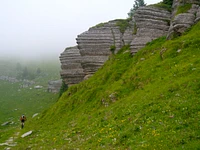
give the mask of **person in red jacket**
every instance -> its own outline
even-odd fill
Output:
[[[20,117],[21,125],[22,130],[23,129],[25,121],[26,121],[26,119],[25,115],[23,115]]]

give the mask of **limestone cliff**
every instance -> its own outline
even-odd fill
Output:
[[[146,43],[151,41],[159,37],[164,36],[167,34],[169,27],[170,23],[169,25],[171,15],[170,12],[163,9],[158,8],[154,7],[140,7],[135,13],[134,17],[137,29],[137,31],[136,35],[133,39],[131,43],[131,53],[134,54],[140,49],[145,46]]]
[[[111,47],[114,46],[115,50],[115,54],[122,46],[126,44],[130,44],[130,43],[132,39],[132,30],[131,22],[127,29],[124,33],[124,35],[120,30],[120,25],[117,24],[122,20],[114,20],[106,23],[102,23],[90,28],[88,31],[82,33],[82,34],[78,35],[76,40],[78,45],[74,47],[66,48],[64,52],[63,52],[60,57],[61,65],[62,72],[60,73],[66,84],[75,84],[87,78],[93,74],[101,67],[111,54]]]
[[[130,20],[116,20],[110,21],[106,23],[102,23],[90,28],[89,30],[77,36],[77,46],[68,48],[67,47],[60,57],[62,71],[60,73],[65,83],[69,85],[78,83],[87,78],[96,72],[104,63],[112,53],[111,51],[111,47],[115,49],[114,54],[124,45],[130,44],[131,54],[134,55],[137,51],[145,46],[149,42],[159,37],[163,36],[167,36],[168,39],[181,35],[184,31],[200,20],[200,0],[186,0],[182,1],[178,0],[174,0],[173,3],[171,12],[165,9],[162,9],[154,5],[150,6],[142,7],[136,10],[134,17]]]
[[[76,40],[77,40],[78,47],[80,51],[81,57],[82,55],[82,65],[84,72],[86,75],[90,75],[97,71],[103,64],[108,58],[108,57],[111,53],[110,48],[111,46],[115,46],[116,50],[115,52],[117,52],[122,46],[122,33],[121,33],[119,28],[116,24],[118,20],[113,20],[115,21],[110,21],[106,23],[102,23],[96,26],[91,28],[87,31],[79,35],[78,36]]]
[[[82,81],[85,75],[83,71],[83,69],[81,65],[82,58],[81,57],[79,49],[78,49],[76,45],[75,47],[66,48],[64,52],[61,54],[60,59],[61,63],[61,67],[62,71],[61,70],[60,74],[62,78],[65,82],[65,83],[69,85],[78,83]]]

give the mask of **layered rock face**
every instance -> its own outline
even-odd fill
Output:
[[[104,63],[108,58],[111,53],[110,49],[113,45],[115,48],[115,53],[124,45],[130,44],[131,54],[133,55],[140,49],[144,47],[146,43],[150,42],[155,39],[162,36],[167,36],[169,40],[174,34],[179,35],[194,24],[200,20],[200,0],[186,0],[182,1],[178,0],[174,0],[172,8],[172,12],[159,8],[151,6],[143,7],[137,9],[134,16],[124,32],[124,30],[122,31],[118,23],[119,20],[110,21],[106,23],[102,23],[77,36],[77,46],[68,48],[61,54],[60,58],[62,71],[60,73],[65,83],[69,85],[78,83],[94,74]],[[183,13],[177,14],[177,10],[181,7],[190,4],[191,4],[191,8]]]
[[[133,39],[131,43],[131,53],[134,55],[137,51],[145,46],[147,42],[149,42],[159,37],[167,35],[168,30],[169,28],[169,24],[171,15],[168,11],[153,7],[140,7],[135,13],[134,17],[137,29],[137,33],[135,37]]]
[[[120,49],[122,45],[121,34],[119,27],[116,26],[116,21],[109,21],[111,22],[101,24],[91,28],[87,31],[79,35],[78,36],[76,40],[77,40],[78,47],[80,51],[80,53],[82,57],[82,66],[86,75],[88,75],[92,74],[98,70],[108,58],[108,57],[111,53],[110,49],[111,45],[116,47],[116,52]]]
[[[62,72],[61,70],[60,74],[65,83],[69,85],[78,83],[82,81],[85,75],[85,74],[81,65],[82,59],[79,49],[78,49],[76,45],[75,47],[66,48],[64,52],[62,54],[61,52],[60,59]]]
[[[170,39],[177,35],[180,35],[193,25],[200,20],[200,1],[190,0],[185,0],[184,2],[174,1],[173,5],[172,20],[170,26],[170,28],[168,32],[167,39]],[[183,13],[177,14],[178,9],[180,9],[180,7],[184,7],[186,5],[191,6],[191,8],[185,12]]]
[[[62,70],[60,74],[65,83],[69,85],[78,83],[82,81],[84,79],[86,79],[96,72],[104,63],[108,58],[111,53],[112,53],[110,49],[114,45],[115,49],[114,53],[118,52],[118,51],[123,45],[131,43],[133,35],[132,33],[134,28],[130,25],[124,33],[121,33],[120,28],[117,24],[120,20],[113,20],[115,21],[110,21],[106,23],[102,23],[96,26],[91,28],[87,31],[77,36],[77,43],[78,45],[74,47],[66,48],[64,52],[60,55],[61,68]]]

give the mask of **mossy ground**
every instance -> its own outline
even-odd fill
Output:
[[[22,134],[29,130],[33,131],[32,135],[25,138],[17,138],[18,145],[15,149],[69,149],[129,149],[162,149],[200,149],[200,59],[200,41],[199,37],[200,33],[200,23],[198,23],[187,33],[181,37],[166,42],[164,37],[147,44],[145,48],[140,51],[134,56],[130,55],[128,47],[124,47],[118,54],[110,56],[109,60],[105,64],[98,72],[88,80],[76,85],[70,87],[54,105],[38,117],[28,121],[25,128],[19,132]]]

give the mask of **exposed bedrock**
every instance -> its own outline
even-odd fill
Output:
[[[167,39],[170,39],[174,37],[174,36],[178,36],[180,35],[193,25],[200,20],[200,1],[190,0],[185,0],[184,3],[182,3],[178,1],[174,1],[173,5],[172,18],[170,26],[167,37]],[[180,8],[180,7],[184,7],[186,5],[191,5],[191,8],[182,13],[177,13]]]
[[[136,23],[137,31],[136,35],[133,39],[131,43],[131,53],[134,55],[139,49],[143,48],[146,44],[147,43],[159,37],[167,35],[170,23],[170,16],[171,16],[170,12],[169,12],[165,10],[153,7],[140,7],[135,13],[134,18]]]
[[[91,28],[87,31],[79,35],[78,36],[76,40],[77,40],[78,47],[80,51],[80,53],[82,57],[82,65],[84,72],[86,75],[90,75],[97,71],[104,63],[108,58],[108,57],[111,53],[110,49],[111,45],[116,47],[115,53],[116,52],[121,48],[122,44],[122,35],[120,31],[118,26],[116,26],[116,21],[109,21],[111,22],[101,24]]]
[[[76,40],[78,45],[75,47],[71,47],[66,49],[60,56],[61,66],[62,71],[60,73],[66,84],[74,84],[78,83],[84,79],[86,79],[96,72],[104,63],[112,53],[110,49],[114,45],[115,49],[114,53],[118,52],[119,49],[124,45],[130,44],[133,38],[133,25],[131,25],[132,21],[131,21],[129,26],[127,28],[123,34],[120,30],[120,26],[116,24],[121,20],[113,20],[115,21],[110,21],[106,23],[102,23],[91,28],[87,31],[77,36]]]
[[[133,18],[127,22],[116,20],[110,21],[106,23],[101,23],[91,28],[87,31],[77,36],[76,40],[77,42],[77,46],[68,48],[67,47],[60,57],[61,65],[62,70],[60,74],[65,83],[69,85],[78,83],[85,79],[86,79],[93,75],[104,63],[112,53],[111,50],[115,49],[114,53],[118,52],[121,47],[125,45],[130,44],[131,54],[134,55],[137,51],[145,46],[149,42],[153,40],[162,36],[167,36],[168,40],[178,35],[181,35],[185,30],[189,28],[193,25],[200,20],[200,0],[186,0],[182,1],[178,0],[174,0],[172,7],[172,12],[153,6],[140,7],[140,8],[136,10]],[[120,23],[124,23],[127,25],[126,28],[120,28],[125,25]],[[189,9],[185,9],[190,5]],[[181,11],[185,10],[185,12]]]
[[[61,70],[60,74],[65,83],[69,85],[74,84],[76,84],[82,81],[85,75],[85,74],[81,65],[82,58],[80,54],[79,50],[76,45],[75,47],[66,48],[64,52],[60,54]]]

